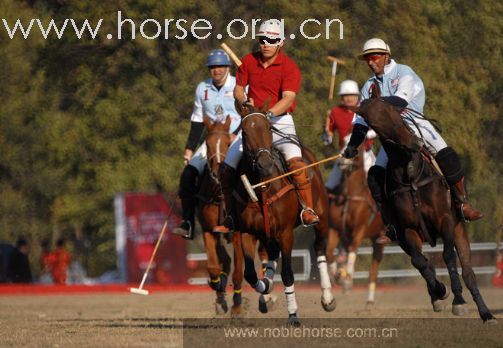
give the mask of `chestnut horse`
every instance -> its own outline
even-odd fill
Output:
[[[276,270],[276,261],[281,254],[281,276],[285,289],[290,325],[301,325],[297,315],[297,305],[294,288],[294,277],[292,269],[292,251],[294,239],[294,228],[300,224],[299,214],[302,208],[296,190],[288,177],[273,182],[256,190],[260,202],[252,202],[243,184],[239,183],[235,191],[236,201],[236,217],[242,236],[242,243],[245,259],[245,280],[260,293],[259,308],[264,295],[272,291],[274,274]],[[240,165],[240,174],[245,174],[252,184],[281,175],[285,170],[285,164],[278,151],[273,148],[272,139],[272,130],[276,131],[263,112],[246,112],[242,111],[243,160]],[[318,265],[322,290],[321,304],[326,311],[333,311],[335,307],[335,300],[332,294],[326,259],[326,243],[328,235],[328,199],[319,169],[313,169],[312,184],[314,207],[320,218],[320,222],[315,227],[315,240],[314,244]],[[255,244],[256,239],[263,241],[270,259],[264,277],[259,280],[254,266]],[[303,157],[313,163],[316,159],[307,149],[303,148]]]
[[[484,302],[477,285],[476,278],[471,265],[471,250],[464,220],[456,210],[454,199],[444,178],[435,167],[431,156],[403,119],[398,109],[378,98],[379,90],[371,98],[366,100],[355,110],[377,134],[389,157],[389,161],[386,173],[386,192],[397,232],[398,241],[401,247],[411,258],[411,262],[425,279],[434,311],[441,311],[443,307],[441,300],[446,299],[449,293],[445,285],[437,280],[434,267],[422,252],[422,245],[426,240],[433,246],[439,236],[443,241],[443,259],[447,266],[454,298],[452,304],[452,312],[456,315],[466,314],[466,303],[462,295],[462,287],[457,269],[456,258],[456,251],[461,265],[463,279],[477,306],[482,321],[492,323],[496,321]]]
[[[331,273],[334,277],[337,272],[337,265],[334,255],[334,250],[341,241],[344,248],[348,254],[348,259],[346,269],[339,269],[340,279],[345,290],[351,288],[357,252],[360,245],[365,238],[371,238],[373,248],[372,259],[369,275],[369,281],[367,305],[372,305],[374,302],[378,268],[383,256],[383,245],[376,243],[376,239],[380,236],[384,229],[381,216],[371,195],[367,183],[363,157],[364,157],[362,148],[353,160],[343,159],[338,160],[342,171],[340,196],[330,199],[330,209],[329,216],[330,230],[327,249],[327,259]]]
[[[222,197],[220,182],[217,175],[219,165],[224,159],[231,142],[231,137],[229,130],[231,120],[228,116],[225,123],[216,122],[212,124],[206,115],[203,120],[207,131],[206,141],[208,162],[202,179],[198,195],[199,201],[197,216],[203,231],[203,236],[207,258],[207,270],[210,277],[209,284],[212,289],[216,291],[217,298],[215,304],[217,314],[227,313],[228,308],[225,296],[226,292],[227,279],[232,261],[223,244],[220,234],[211,232],[219,222],[220,204]],[[241,237],[239,233],[235,233],[231,236],[234,254],[234,269],[232,277],[233,287],[233,304],[231,311],[231,316],[238,316],[242,314],[242,303],[241,288],[243,277],[243,256],[241,244]]]

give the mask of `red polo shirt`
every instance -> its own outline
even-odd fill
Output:
[[[271,65],[265,69],[260,59],[260,52],[251,53],[242,58],[242,64],[239,68],[236,75],[236,84],[243,87],[249,86],[248,93],[248,97],[253,99],[255,106],[261,108],[268,99],[270,100],[269,107],[274,106],[282,97],[282,91],[290,91],[298,93],[301,81],[301,73],[295,62],[289,58],[280,50],[279,54]],[[294,112],[296,105],[295,100],[292,105],[288,108],[287,112]]]
[[[338,134],[339,143],[339,147],[341,150],[344,146],[344,138],[352,132],[353,125],[352,122],[354,116],[354,112],[341,105],[332,108],[330,115],[330,123],[329,127],[332,132],[337,130]],[[365,150],[368,150],[372,147],[373,141],[372,139],[365,139]]]

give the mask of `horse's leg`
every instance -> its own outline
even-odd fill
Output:
[[[365,235],[365,231],[366,225],[361,225],[353,231],[353,237],[351,242],[348,247],[348,255],[346,268],[347,276],[342,279],[344,291],[347,291],[351,289],[353,285],[353,277],[357,255],[358,248],[362,242]]]
[[[437,280],[435,270],[429,261],[422,253],[422,242],[417,232],[412,229],[405,229],[405,241],[407,245],[407,249],[405,250],[411,257],[411,261],[413,265],[420,273],[425,280],[434,310],[435,311],[441,311],[443,308],[443,304],[439,301],[447,299],[449,293],[445,285]]]
[[[368,295],[367,302],[367,306],[372,306],[375,302],[375,293],[378,271],[379,265],[383,258],[383,253],[384,245],[376,243],[376,237],[372,241],[372,245],[373,249],[371,265],[369,275]]]
[[[315,226],[315,236],[314,247],[317,258],[317,264],[319,272],[320,282],[322,292],[321,301],[322,306],[325,311],[330,312],[336,309],[336,302],[332,293],[330,275],[328,271],[327,258],[327,254],[329,253],[327,243],[327,239],[330,240],[331,233],[327,236],[328,227],[324,220],[321,220],[319,224]],[[333,260],[333,252],[334,246],[330,252]],[[338,235],[337,237],[337,243],[338,241]],[[338,233],[336,232],[332,234]]]
[[[262,274],[263,276],[265,275],[266,269],[269,259],[266,248],[263,242],[261,241],[259,241],[258,252],[260,261],[261,261],[262,270]]]
[[[216,291],[217,297],[215,304],[216,314],[222,314],[228,311],[227,301],[226,303],[225,295],[226,277],[222,277],[220,265],[217,253],[218,247],[218,236],[210,232],[205,231],[203,235],[204,241],[207,257],[207,270],[210,278],[209,280],[209,284],[212,289]]]
[[[329,270],[329,274],[330,274],[332,278],[335,278],[337,273],[337,264],[336,259],[334,253],[340,239],[338,231],[334,228],[329,228],[329,232],[327,246],[326,256]]]
[[[458,223],[455,229],[455,237],[454,241],[462,269],[462,276],[465,283],[471,294],[473,299],[477,306],[481,318],[484,322],[489,321],[490,323],[497,322],[487,307],[478,288],[476,278],[471,265],[471,254],[469,240],[463,223]]]
[[[456,255],[454,248],[454,225],[451,217],[449,215],[443,219],[441,227],[444,246],[443,253],[443,259],[447,267],[451,283],[451,287],[454,297],[452,304],[452,313],[459,316],[466,315],[468,312],[465,300],[462,295],[462,287],[457,268]]]
[[[274,282],[274,277],[276,270],[277,264],[277,260],[279,256],[280,250],[279,246],[275,240],[271,239],[265,242],[261,242],[259,246],[259,255],[261,255],[262,268],[263,276],[263,281],[268,284],[266,291],[262,293],[259,297],[259,301],[258,308],[261,313],[266,313],[272,310],[277,300],[277,296],[271,293],[273,288]],[[262,254],[260,251],[260,246],[262,246]]]
[[[285,297],[286,295],[287,308],[289,316],[288,321],[288,325],[296,326],[300,326],[300,322],[297,316],[298,307],[295,295],[294,280],[294,276],[292,268],[292,256],[291,256],[293,245],[293,231],[291,228],[290,230],[282,231],[281,236],[281,276],[284,287]],[[323,258],[326,257],[323,253]],[[326,266],[326,259],[325,260],[325,268]]]
[[[234,268],[232,276],[233,288],[233,305],[231,308],[231,316],[235,317],[242,315],[242,292],[243,270],[243,266],[244,256],[242,248],[241,235],[238,231],[234,231],[232,239],[234,256]]]

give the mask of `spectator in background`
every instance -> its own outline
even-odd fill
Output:
[[[71,256],[69,252],[65,248],[65,240],[61,238],[57,240],[56,249],[53,253],[54,259],[52,270],[52,277],[55,284],[66,284],[67,278],[67,273],[71,260]]]
[[[41,271],[39,281],[44,284],[49,284],[53,282],[51,274],[55,261],[55,255],[50,249],[50,242],[48,239],[44,239],[41,244],[40,267]]]
[[[11,282],[16,283],[32,283],[32,277],[30,265],[28,257],[28,244],[25,238],[20,237],[17,241],[16,248],[12,253],[9,260],[8,273],[8,278]]]

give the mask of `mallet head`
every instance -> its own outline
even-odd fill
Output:
[[[146,296],[149,295],[149,291],[147,290],[142,289],[138,288],[130,288],[130,292],[135,294],[142,295]]]
[[[258,199],[253,188],[246,175],[245,176],[244,174],[240,176],[242,182],[246,190],[253,202],[258,202]]]

